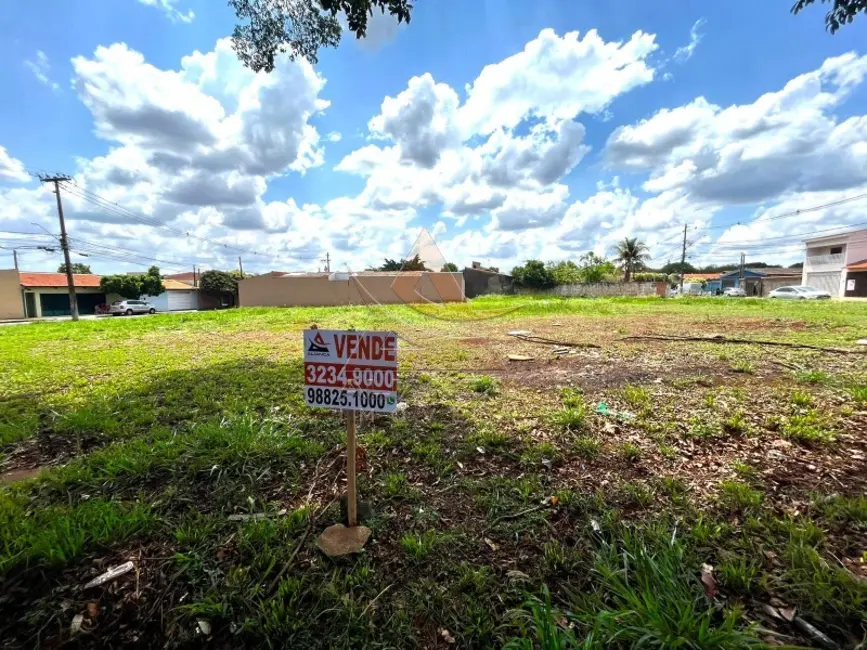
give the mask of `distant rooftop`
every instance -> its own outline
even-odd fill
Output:
[[[66,273],[23,272],[19,273],[19,281],[21,286],[26,287],[68,288],[68,283]],[[89,274],[73,274],[73,282],[75,287],[90,288],[99,287],[101,276]]]

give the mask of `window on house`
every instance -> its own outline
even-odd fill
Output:
[[[843,246],[839,246],[837,247],[831,247],[830,250],[830,254],[833,255],[838,254],[842,254],[843,250]]]

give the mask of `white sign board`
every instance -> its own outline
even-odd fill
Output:
[[[305,401],[308,406],[361,411],[394,412],[397,401],[397,336],[395,332],[308,329],[304,331]]]
[[[847,279],[847,283],[846,288],[847,291],[854,291],[855,289],[855,279]]]

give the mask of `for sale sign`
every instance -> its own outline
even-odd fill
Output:
[[[309,329],[304,331],[305,369],[305,401],[308,406],[365,411],[394,412],[397,401],[397,336],[395,332]]]

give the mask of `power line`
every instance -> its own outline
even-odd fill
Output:
[[[53,237],[55,236],[47,233],[36,233],[28,232],[10,231],[0,230],[0,233],[7,234],[21,235],[36,236],[42,237],[49,236]]]
[[[817,211],[840,205],[862,199],[867,198],[867,193],[861,194],[820,205],[799,209],[771,217],[765,218],[761,216],[745,223],[738,221],[730,224],[710,227],[703,230],[714,230],[725,229],[740,225],[747,225],[760,222],[762,223],[799,216],[803,214]]]
[[[107,246],[77,238],[70,238],[77,243],[77,246],[96,252],[107,252],[113,254],[119,254],[169,265],[183,265],[185,269],[188,263],[201,263],[201,259],[217,259],[215,258],[204,258],[189,260],[168,260],[147,256],[132,250],[111,246]]]
[[[788,240],[801,241],[806,237],[824,233],[845,234],[855,228],[862,226],[867,226],[867,221],[854,224],[849,224],[842,226],[837,226],[823,230],[772,237],[768,237],[728,242],[712,243],[712,245],[725,246],[732,246],[734,247],[756,243],[762,243],[770,241]]]
[[[262,257],[273,260],[285,256],[273,253],[264,253],[252,250],[236,245],[209,239],[184,230],[173,227],[158,220],[140,215],[91,191],[76,185],[71,187],[66,184],[65,189],[73,195],[116,215],[131,219],[141,224],[163,229],[178,235],[199,240],[213,246],[229,249],[242,253]],[[295,260],[304,261],[318,260],[319,255],[308,257],[300,257],[292,256]]]
[[[126,257],[103,252],[97,253],[90,251],[82,251],[78,249],[71,249],[77,252],[81,252],[85,254],[89,257],[120,262],[145,267],[153,266],[151,263],[140,261]],[[163,267],[163,270],[173,271],[184,271],[186,267],[178,266],[173,266],[171,267]]]

